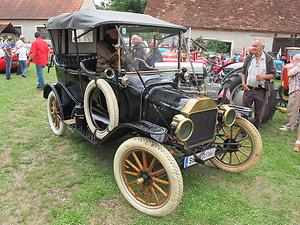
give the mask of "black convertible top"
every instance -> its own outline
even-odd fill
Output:
[[[162,20],[158,19],[146,14],[142,14],[123,12],[103,10],[83,10],[72,13],[64,13],[49,19],[46,24],[47,29],[92,29],[98,26],[111,24],[116,25],[138,25],[156,27],[162,27],[177,30],[181,30],[185,32],[186,28],[183,26],[176,25]]]

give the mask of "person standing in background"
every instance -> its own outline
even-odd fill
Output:
[[[2,37],[0,37],[0,48],[1,50],[4,46],[4,38]]]
[[[11,72],[12,56],[12,37],[9,36],[5,42],[4,43],[3,50],[5,53],[4,60],[5,58],[6,64],[6,79],[9,80],[11,79]]]
[[[31,60],[36,64],[36,70],[38,81],[38,83],[37,88],[43,90],[45,85],[43,71],[44,66],[48,63],[48,58],[49,48],[47,42],[42,39],[41,37],[41,33],[39,32],[35,32],[34,36],[36,37],[35,41],[33,41],[30,51],[29,56],[27,63],[28,64],[29,64]]]
[[[20,35],[19,39],[16,43],[16,50],[17,50],[22,46],[24,46],[25,42],[25,37],[24,35]],[[16,74],[17,75],[21,74],[21,66],[19,62]],[[27,58],[26,59],[27,61]],[[26,62],[25,63],[26,65]]]
[[[288,122],[287,124],[282,126],[279,130],[284,131],[293,131],[297,123],[299,117],[300,103],[300,54],[296,54],[293,58],[288,74],[289,78],[289,98],[288,102],[287,111]]]
[[[261,39],[254,39],[252,45],[252,54],[247,56],[244,62],[242,74],[242,86],[244,91],[243,98],[243,106],[250,108],[252,108],[252,104],[254,103],[254,124],[256,128],[259,128],[261,124],[265,108],[269,94],[270,80],[275,77],[276,69],[275,69],[272,57],[263,51],[264,47],[264,41]]]
[[[20,71],[22,75],[23,78],[26,78],[27,68],[26,61],[27,63],[27,54],[28,54],[27,50],[24,46],[24,44],[19,44],[19,47],[17,51],[16,52],[17,56],[18,54],[19,61]]]

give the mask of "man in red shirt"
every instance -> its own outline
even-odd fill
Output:
[[[35,34],[35,38],[36,38],[31,47],[29,56],[27,64],[28,63],[30,63],[31,58],[34,64],[35,62],[36,66],[36,71],[38,79],[38,84],[37,88],[43,90],[43,89],[45,85],[43,73],[43,69],[44,67],[48,62],[48,56],[49,48],[47,42],[45,41],[41,38],[41,34],[40,32],[36,32]]]

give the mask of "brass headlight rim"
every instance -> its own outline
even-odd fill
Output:
[[[232,126],[235,122],[236,120],[236,113],[234,109],[230,107],[229,107],[225,109],[223,117],[223,121],[224,125],[228,127]],[[234,117],[233,121],[229,124],[227,124],[227,118],[229,113],[231,112],[233,111],[235,116]]]
[[[192,135],[194,131],[194,124],[191,119],[185,117],[185,118],[178,122],[177,126],[176,127],[175,134],[177,139],[181,142],[185,142],[189,140]],[[183,124],[187,123],[188,122],[190,123],[192,127],[191,131],[187,137],[183,139],[182,140],[179,136],[180,130],[182,128]]]

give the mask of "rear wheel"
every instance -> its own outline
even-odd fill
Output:
[[[160,144],[150,139],[142,137],[135,137],[124,142],[118,149],[114,158],[114,172],[116,181],[121,192],[130,204],[141,212],[154,216],[160,217],[168,214],[175,210],[181,199],[183,190],[183,182],[181,172],[173,156]]]
[[[214,144],[223,148],[226,152],[211,159],[212,164],[218,168],[230,172],[237,173],[241,173],[247,171],[255,166],[261,154],[262,150],[262,141],[261,137],[259,133],[252,123],[245,119],[240,117],[237,117],[235,122],[232,127],[220,127],[218,131],[216,139]]]
[[[48,118],[50,126],[54,134],[58,135],[59,136],[63,135],[63,134],[65,130],[65,125],[62,120],[61,109],[59,106],[57,96],[53,93],[55,92],[51,91],[48,96],[47,102],[47,106]]]

